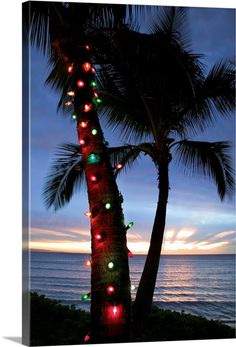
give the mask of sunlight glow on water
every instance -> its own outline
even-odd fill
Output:
[[[211,319],[219,319],[231,324],[235,321],[235,255],[183,256],[162,256],[154,294],[153,300],[161,308],[165,308],[204,316]],[[31,290],[47,296],[53,299],[61,300],[63,304],[76,304],[74,306],[89,310],[89,301],[81,301],[80,298],[84,293],[90,291],[90,268],[84,268],[84,262],[89,256],[82,254],[50,253],[32,252],[31,261]],[[145,260],[145,256],[135,256],[129,259],[130,265],[130,273],[131,283],[137,287],[139,283]],[[132,300],[135,300],[136,288],[132,292]]]

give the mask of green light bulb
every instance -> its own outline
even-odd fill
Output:
[[[108,267],[109,269],[113,269],[114,267],[114,263],[112,261],[108,263]]]
[[[100,162],[100,156],[97,154],[92,153],[90,154],[89,155],[87,160],[88,162],[88,164],[96,164]]]
[[[96,87],[96,85],[97,85],[95,81],[92,81],[91,84],[92,87]]]
[[[97,98],[95,101],[97,102],[95,103],[99,103],[97,104],[102,103],[102,99],[101,98]]]
[[[91,135],[97,135],[98,132],[97,129],[93,128],[95,129],[92,129],[91,133],[93,134]]]
[[[135,290],[136,288],[136,286],[135,285],[131,285],[131,290]]]
[[[74,113],[72,116],[73,121],[74,120],[78,119],[77,118],[77,117]]]
[[[127,226],[127,228],[131,228],[134,224],[134,222],[130,222]]]
[[[86,293],[88,294],[83,294],[81,297],[82,300],[86,300],[90,297],[90,293]]]
[[[111,204],[110,203],[106,203],[105,205],[105,209],[109,210],[110,208],[111,210]]]

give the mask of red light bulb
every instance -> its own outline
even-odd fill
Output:
[[[85,85],[84,81],[82,80],[78,80],[77,83],[78,88],[83,88]]]
[[[87,50],[91,50],[91,46],[88,44],[86,45],[85,46],[86,51]]]
[[[97,234],[95,237],[97,241],[102,241],[102,235],[101,234]]]
[[[90,181],[93,182],[97,182],[97,176],[93,175],[91,176],[90,177]]]
[[[91,265],[91,260],[86,260],[84,263],[84,264],[86,267],[90,267]]]
[[[82,139],[79,141],[80,145],[85,145],[85,143],[86,143],[84,139]]]
[[[118,313],[119,311],[117,307],[118,306],[113,306],[112,310],[114,318]]]
[[[122,168],[124,166],[120,163],[119,162],[116,166],[116,170],[117,168],[118,170]]]
[[[91,72],[95,74],[96,72],[96,70],[93,66],[91,69]]]
[[[115,288],[114,287],[110,285],[111,286],[108,286],[106,290],[108,295],[112,295],[115,291]]]
[[[117,305],[108,305],[106,310],[106,314],[108,321],[109,319],[114,320],[118,319],[119,320],[124,314],[124,310],[122,305],[121,304]]]
[[[88,342],[90,338],[89,334],[88,336],[87,334],[84,339],[84,342]]]
[[[82,64],[82,68],[85,73],[89,71],[91,68],[91,64],[88,62],[84,62],[86,63]]]
[[[91,212],[90,211],[86,211],[85,213],[84,211],[84,215],[87,217],[90,217],[91,216]]]
[[[128,251],[128,257],[133,257],[133,253],[130,251]]]

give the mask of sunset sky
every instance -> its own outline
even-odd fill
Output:
[[[32,249],[75,252],[90,252],[90,236],[89,219],[84,216],[84,211],[88,210],[87,196],[85,187],[75,195],[70,204],[55,213],[53,210],[46,210],[42,196],[43,185],[57,146],[66,142],[77,142],[75,123],[68,118],[56,113],[57,104],[59,96],[43,85],[49,70],[46,59],[33,48],[31,58],[31,186],[31,222],[30,245]],[[170,166],[170,195],[168,203],[167,220],[163,249],[163,254],[190,254],[235,253],[235,202],[227,199],[222,203],[218,197],[214,184],[202,177],[190,177],[185,170],[173,160]],[[128,232],[128,247],[134,253],[147,253],[157,201],[157,182],[156,173],[152,163],[147,157],[143,157],[138,164],[125,174],[120,175],[117,180],[119,188],[124,198],[123,206],[126,223],[133,221],[134,225]],[[205,54],[204,62],[207,69],[223,58],[234,58],[235,47],[234,20],[235,11],[220,9],[193,9],[189,9],[189,27],[192,39],[193,52]],[[235,123],[233,115],[226,120],[219,120],[216,125],[194,140],[221,141],[232,141],[233,147],[232,153],[234,157],[235,139]],[[118,135],[105,128],[104,122],[102,122],[104,133],[110,145],[121,145]]]

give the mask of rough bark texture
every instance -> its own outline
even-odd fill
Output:
[[[168,160],[164,160],[159,165],[159,196],[157,208],[152,232],[150,243],[150,245],[142,275],[138,289],[134,305],[134,335],[138,341],[143,332],[144,326],[151,309],[154,290],[155,288],[157,274],[159,266],[160,257],[163,238],[165,226],[166,216],[166,211],[168,196],[169,187],[168,168]]]

